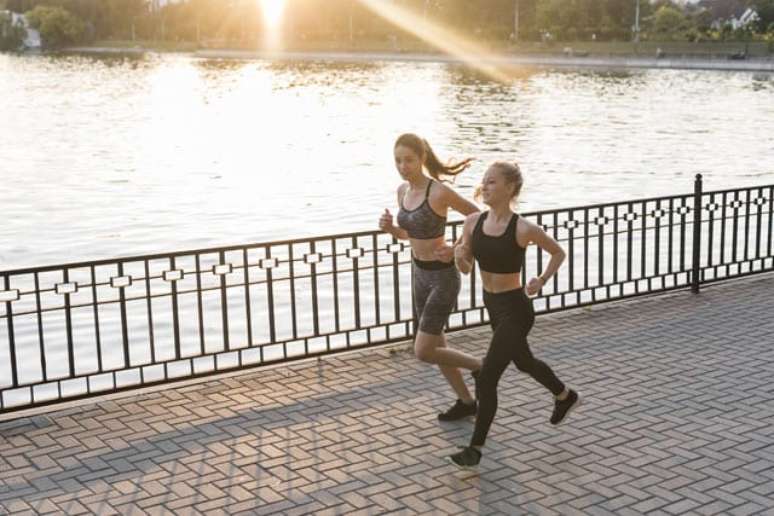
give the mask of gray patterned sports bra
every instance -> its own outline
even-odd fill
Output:
[[[444,235],[445,231],[446,217],[442,217],[433,211],[429,203],[429,195],[430,189],[434,181],[430,180],[428,184],[424,201],[416,208],[412,210],[405,210],[402,198],[397,216],[397,221],[399,226],[407,231],[409,237],[417,239],[433,239]]]

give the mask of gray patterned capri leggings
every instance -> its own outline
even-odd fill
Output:
[[[418,330],[431,335],[440,335],[457,300],[461,284],[459,272],[453,264],[437,261],[423,261],[413,258],[413,294],[415,313],[415,319],[418,323]]]

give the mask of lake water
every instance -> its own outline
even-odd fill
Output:
[[[774,183],[774,77],[766,74],[706,71],[640,70],[610,72],[526,69],[509,84],[498,83],[454,64],[417,62],[340,63],[215,60],[175,55],[150,55],[141,58],[77,56],[0,56],[0,270],[49,264],[371,229],[386,206],[395,210],[396,173],[392,161],[392,145],[398,133],[410,131],[424,135],[442,158],[476,156],[476,164],[456,181],[459,192],[469,196],[490,160],[518,160],[527,178],[520,209],[528,211],[691,191],[695,173],[705,173],[707,189]]]

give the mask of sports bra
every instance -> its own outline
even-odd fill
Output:
[[[405,209],[403,203],[403,198],[400,202],[400,207],[397,216],[397,221],[399,226],[407,231],[409,237],[417,239],[432,239],[445,235],[446,218],[439,215],[432,209],[429,203],[429,195],[430,189],[434,181],[430,180],[428,184],[424,201],[416,208],[412,210]]]
[[[499,236],[486,235],[483,230],[483,224],[490,212],[486,211],[480,215],[472,235],[472,252],[482,271],[494,273],[520,273],[523,264],[526,249],[520,246],[516,240],[515,232],[519,216],[514,213],[511,218],[505,231]]]

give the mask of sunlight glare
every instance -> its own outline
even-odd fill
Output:
[[[282,19],[285,6],[286,0],[258,0],[264,19],[268,29],[273,30],[277,28]]]
[[[503,82],[508,82],[512,75],[503,64],[502,58],[488,51],[476,43],[437,24],[430,21],[420,14],[413,12],[405,7],[381,0],[358,0],[373,12],[448,54],[461,60],[470,66],[484,73],[491,78]]]

